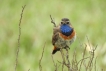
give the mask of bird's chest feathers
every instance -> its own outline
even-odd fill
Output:
[[[59,37],[56,43],[54,44],[58,47],[63,47],[68,46],[75,40],[76,36],[75,35],[75,31],[73,30],[74,29],[69,26],[65,24],[66,25],[61,25],[60,28],[61,33],[60,31],[59,36]]]
[[[61,37],[60,36],[58,40],[55,44],[56,46],[60,48],[63,47],[71,45],[71,44],[74,40],[74,38],[66,40]]]
[[[75,33],[72,33],[72,35],[68,37],[67,37],[67,39],[64,39],[61,33],[59,33],[59,38],[58,38],[58,41],[56,42],[56,45],[57,47],[65,47],[65,46],[68,46],[72,44],[73,41],[75,40],[76,36],[75,36]],[[73,35],[73,36],[72,36]]]

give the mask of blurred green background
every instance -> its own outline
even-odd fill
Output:
[[[20,48],[18,60],[18,64],[17,71],[28,71],[29,68],[30,70],[31,71],[39,71],[39,60],[41,56],[43,46],[46,41],[44,56],[42,61],[43,71],[54,71],[54,68],[51,56],[51,54],[53,47],[51,43],[52,32],[53,28],[53,24],[51,24],[51,20],[49,16],[51,14],[57,24],[60,22],[61,18],[67,17],[68,18],[69,18],[76,31],[77,35],[77,38],[75,42],[71,45],[70,54],[70,58],[71,60],[72,56],[75,47],[78,54],[78,60],[82,59],[81,58],[82,52],[84,48],[79,44],[88,44],[86,37],[87,36],[88,36],[91,46],[94,47],[97,45],[98,45],[98,47],[96,51],[96,56],[98,56],[97,60],[98,64],[97,62],[98,69],[101,68],[102,68],[106,69],[106,22],[105,24],[106,18],[106,0],[0,0],[0,71],[14,71],[16,54],[16,50],[18,45],[17,43],[18,35],[18,25],[23,4],[24,5],[26,5],[26,7],[24,11],[23,17],[21,25],[21,38],[20,42],[21,47]],[[55,61],[60,60],[61,62],[61,57],[59,52],[57,52],[54,56]],[[87,50],[89,53],[89,47],[88,45]]]

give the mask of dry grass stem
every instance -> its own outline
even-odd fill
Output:
[[[56,24],[51,15],[50,14],[51,22],[52,23],[54,24],[54,27],[56,27]]]
[[[69,57],[69,53],[67,47],[66,49],[66,59],[67,63],[68,71],[72,71],[72,68],[70,64]]]
[[[26,6],[25,4],[24,6],[22,6],[21,16],[19,22],[19,30],[18,41],[18,45],[17,49],[16,54],[15,67],[15,71],[16,71],[17,66],[18,62],[18,57],[20,46],[20,42],[21,30],[21,23],[23,15],[24,10]]]
[[[45,41],[45,45],[44,43],[42,54],[41,57],[39,61],[39,67],[40,71],[42,71],[42,67],[41,63],[43,56],[46,43]]]
[[[89,69],[89,71],[92,71],[93,67],[93,62],[95,54],[95,49],[96,51],[97,45],[95,48],[90,51],[90,59],[87,66],[86,70]]]
[[[85,58],[85,54],[87,45],[86,45],[84,50],[83,53],[80,66],[79,69],[79,71],[81,70],[81,67],[83,62]],[[85,65],[85,67],[86,67],[86,66]]]
[[[95,59],[95,64],[94,62],[95,69],[94,67],[95,71],[97,71],[96,67],[96,63],[97,57]]]
[[[55,71],[57,71],[57,63],[54,62],[53,55],[51,55],[52,59],[55,69]]]
[[[60,49],[61,55],[63,60],[62,67],[62,71],[64,70],[64,65],[66,64],[65,61],[64,53],[62,49]]]

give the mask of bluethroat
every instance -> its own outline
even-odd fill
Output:
[[[69,47],[75,39],[76,38],[76,34],[74,29],[71,24],[69,19],[67,18],[62,18],[60,24],[57,26],[53,28],[53,32],[52,41],[52,45],[54,46],[54,50],[53,48],[52,54],[54,54],[58,51],[60,51],[60,49],[64,49],[69,48]]]

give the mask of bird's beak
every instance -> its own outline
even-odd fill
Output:
[[[63,24],[66,24],[66,22],[63,22]]]

